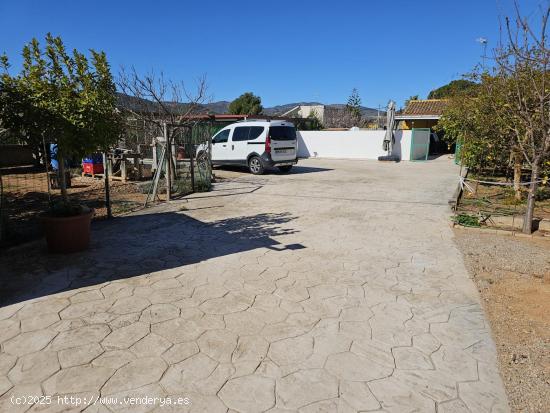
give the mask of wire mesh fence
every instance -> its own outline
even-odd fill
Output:
[[[485,227],[518,232],[522,231],[524,219],[527,209],[527,194],[529,190],[531,177],[531,171],[527,169],[522,169],[520,178],[514,184],[514,177],[513,168],[478,167],[469,169],[467,178],[461,178],[462,195],[455,209],[454,221],[462,226]],[[550,233],[550,186],[548,180],[550,169],[547,164],[537,184],[534,213],[534,223],[532,230],[538,230],[541,234]],[[457,163],[461,163],[460,151],[457,147],[456,157]]]
[[[92,154],[84,159],[71,160],[67,165],[67,192],[69,200],[94,209],[94,219],[103,219],[113,216],[122,215],[167,200],[167,167],[166,140],[161,129],[137,122],[129,122],[125,134],[116,147],[104,154]],[[41,232],[40,216],[48,211],[52,204],[61,199],[59,172],[52,168],[50,155],[43,160],[32,164],[0,167],[0,247],[9,246],[39,237]],[[172,168],[172,196],[178,198],[193,192],[210,190],[211,171],[209,158],[198,158],[197,154],[208,154],[209,139],[221,126],[211,123],[197,123],[190,125],[167,125],[168,128],[177,126],[179,131],[174,137],[171,154]]]
[[[205,122],[184,128],[175,136],[174,165],[175,174],[174,179],[174,189],[173,191],[176,196],[181,196],[191,192],[201,192],[206,191],[210,188],[212,175],[211,164],[209,157],[210,151],[210,138],[224,126],[211,122]]]
[[[0,240],[5,241],[18,242],[36,236],[40,229],[35,222],[35,217],[47,209],[49,204],[47,174],[44,166],[27,165],[25,166],[0,168]]]

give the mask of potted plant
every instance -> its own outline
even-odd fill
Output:
[[[41,140],[44,146],[49,142],[56,145],[60,196],[51,196],[50,209],[41,217],[50,252],[66,253],[80,251],[88,247],[90,238],[90,222],[94,212],[68,195],[65,159],[80,159],[90,153],[107,150],[120,137],[121,125],[119,114],[116,108],[116,90],[105,53],[91,50],[91,63],[84,54],[74,50],[71,54],[67,53],[61,38],[47,34],[45,50],[41,49],[38,41],[34,39],[23,48],[23,68],[17,76],[10,76],[7,56],[1,56],[0,63],[3,69],[0,79],[0,122],[29,140]]]
[[[91,220],[93,216],[93,210],[83,205],[61,202],[57,202],[51,205],[50,211],[44,214],[41,219],[45,234],[49,251],[53,253],[70,253],[82,251],[89,247],[90,240]]]

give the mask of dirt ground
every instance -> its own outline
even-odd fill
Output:
[[[456,241],[464,256],[466,264],[476,283],[488,318],[490,322],[497,348],[501,372],[509,399],[511,409],[515,412],[548,412],[550,408],[550,240],[509,237],[467,231],[455,230]]]
[[[523,190],[523,201],[516,201],[514,197],[514,191],[509,187],[504,187],[496,185],[491,185],[477,184],[474,182],[467,182],[469,187],[476,191],[472,193],[468,190],[464,191],[459,207],[459,212],[463,213],[476,215],[480,212],[482,215],[511,216],[513,215],[518,216],[525,214],[527,193],[526,189]],[[546,185],[540,187],[538,194],[534,213],[536,218],[545,219],[550,219],[550,186]],[[477,179],[487,179],[492,180],[496,178],[489,178],[481,177]],[[495,180],[504,183],[505,179],[497,179]]]
[[[37,218],[48,209],[49,200],[46,173],[34,168],[12,168],[1,170],[4,202],[1,213],[5,220],[5,228],[7,235],[2,243],[12,245],[35,238],[41,234]],[[69,197],[94,209],[95,220],[107,217],[107,211],[105,207],[105,191],[103,179],[94,178],[86,176],[73,175],[71,179],[72,184],[68,191]],[[134,182],[128,182],[112,181],[110,191],[113,216],[142,208],[148,194]],[[54,199],[60,196],[60,189],[51,189],[51,195]]]

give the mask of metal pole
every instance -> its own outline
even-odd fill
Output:
[[[163,133],[165,140],[166,150],[166,154],[165,158],[167,163],[166,172],[166,181],[167,201],[171,201],[171,194],[172,172],[172,164],[171,159],[172,155],[171,150],[171,142],[169,142],[167,122],[163,122]]]
[[[107,161],[107,157],[106,153],[103,153],[104,176],[105,196],[105,201],[107,212],[107,216],[108,218],[112,218],[112,212],[110,196],[109,170],[109,165]]]
[[[46,176],[48,192],[48,203],[51,204],[51,186],[49,170],[48,165],[49,165],[48,158],[48,154],[45,141],[44,135],[42,135],[42,139],[44,154],[44,161],[46,172]]]
[[[3,187],[2,174],[0,170],[0,244],[4,239],[4,227],[5,223],[4,216],[4,202]]]
[[[213,175],[212,166],[212,161],[211,157],[212,149],[212,141],[211,137],[212,133],[212,127],[208,133],[208,144],[207,165],[207,169],[206,173],[209,174],[208,178],[208,187],[210,187],[212,180]]]
[[[191,142],[190,166],[191,184],[192,188],[192,192],[195,192],[195,183],[194,164],[194,144],[192,143]]]

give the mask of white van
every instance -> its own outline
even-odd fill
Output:
[[[288,172],[297,162],[297,144],[296,131],[294,125],[286,121],[250,120],[232,124],[223,128],[211,139],[211,159],[213,165],[240,165],[247,166],[252,174],[263,174],[268,167],[276,167],[283,172]],[[206,145],[201,145],[197,152],[197,156],[200,160],[207,150]]]

